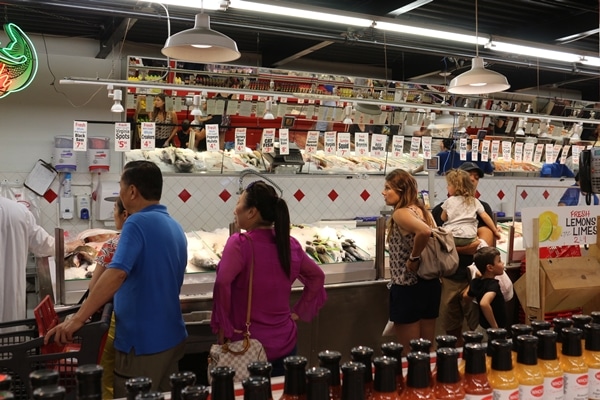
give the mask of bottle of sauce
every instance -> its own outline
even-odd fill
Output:
[[[522,324],[512,324],[511,327],[511,337],[513,348],[512,346],[512,351],[513,365],[517,366],[516,365],[517,359],[517,343],[516,338],[521,335],[530,335],[532,332],[532,328],[530,325]]]
[[[465,392],[458,371],[458,350],[450,347],[442,347],[437,349],[436,354],[436,368],[437,372],[435,385],[434,388],[435,400],[459,400],[465,398]]]
[[[64,400],[66,395],[66,391],[63,386],[55,385],[48,385],[36,388],[33,392],[33,400]]]
[[[429,353],[419,352],[410,352],[407,356],[408,366],[406,384],[403,392],[400,397],[401,400],[435,400],[434,390],[431,386],[430,380],[431,378],[430,374],[431,370]]]
[[[462,333],[464,344],[469,343],[482,343],[483,339],[483,333],[476,331],[466,331]],[[458,368],[459,374],[462,378],[464,376],[465,364],[464,357],[459,357]],[[487,367],[487,359],[486,362],[486,367],[489,372],[489,367]],[[488,340],[488,344],[489,342],[491,340]]]
[[[314,367],[306,370],[307,388],[307,400],[329,400],[330,394],[329,383],[332,375],[329,369],[320,367]]]
[[[398,364],[397,360],[394,358],[384,356],[375,358],[373,361],[375,367],[375,371],[373,391],[373,400],[399,400],[399,395],[397,391],[396,372]]]
[[[358,346],[351,349],[350,353],[353,361],[358,362],[364,364],[366,368],[364,372],[365,376],[364,380],[365,394],[365,400],[370,400],[372,396],[373,392],[373,374],[372,359],[374,352],[372,348],[364,346]]]
[[[537,351],[538,337],[531,335],[521,335],[516,338],[517,346],[517,363],[515,367],[515,371],[519,384],[519,400],[538,400],[543,396],[544,390],[544,378],[540,367],[537,361]]]
[[[600,311],[592,311],[591,314],[592,318],[592,322],[595,323],[600,323]]]
[[[588,399],[589,386],[588,379],[588,368],[582,356],[581,341],[582,332],[579,328],[568,327],[561,330],[563,338],[562,349],[562,353],[560,359],[560,364],[564,374],[565,400],[583,400]]]
[[[558,317],[553,319],[552,324],[553,322],[553,330],[558,333],[557,340],[557,355],[560,361],[562,354],[563,335],[562,330],[565,328],[572,327],[573,323],[573,320],[569,318]]]
[[[242,385],[244,390],[244,400],[268,400],[271,390],[269,382],[269,379],[263,376],[250,376],[242,381]]]
[[[211,398],[214,400],[235,400],[234,389],[234,381],[235,371],[232,367],[222,366],[211,369],[210,374],[212,378],[211,387]]]
[[[494,340],[500,340],[508,338],[508,333],[506,329],[502,328],[488,328],[486,332],[488,337],[488,343],[490,343]],[[486,351],[486,366],[488,372],[491,367],[492,350],[491,346],[487,346]],[[464,360],[464,354],[463,357]],[[514,366],[514,361],[513,364]]]
[[[268,388],[269,392],[268,397],[269,399],[273,399],[272,391],[271,386],[271,382],[272,364],[267,361],[256,361],[248,364],[247,368],[251,376],[260,376],[265,377],[268,381]]]
[[[285,370],[284,379],[284,390],[280,400],[306,400],[306,371],[307,359],[302,356],[289,356],[284,359],[284,366]],[[234,399],[226,399],[230,400]]]
[[[585,362],[588,367],[588,374],[589,396],[589,400],[596,400],[600,399],[600,324],[594,323],[585,324],[584,330],[585,336],[585,347],[584,358]]]
[[[151,378],[145,377],[137,377],[126,380],[125,385],[126,390],[127,394],[126,396],[127,400],[135,400],[138,394],[146,393],[151,390],[152,382]]]
[[[530,323],[532,328],[533,334],[536,335],[538,331],[543,330],[550,330],[552,326],[552,325],[549,321],[541,320],[532,320]]]
[[[181,396],[182,400],[207,400],[209,395],[209,388],[202,385],[196,386],[188,386],[181,390]]]
[[[469,343],[464,345],[463,354],[466,362],[464,379],[465,397],[466,400],[492,400],[492,388],[489,383],[486,371],[486,350],[482,344],[474,343]]]
[[[493,396],[494,400],[519,400],[519,384],[512,363],[512,344],[506,339],[499,339],[487,343],[491,347],[492,355],[491,369],[489,371],[488,378],[493,391]]]
[[[329,385],[329,396],[330,400],[340,400],[341,398],[340,364],[342,356],[340,352],[334,351],[325,350],[318,353],[319,366],[325,368],[329,370],[331,374]]]
[[[29,374],[29,378],[32,389],[33,390],[41,387],[54,385],[58,385],[59,379],[59,373],[55,370],[44,369],[40,370],[33,371]]]
[[[366,368],[364,364],[352,361],[342,364],[341,369],[343,377],[342,392],[342,400],[365,400],[364,397],[365,392],[364,387],[365,372]]]
[[[77,394],[77,398],[83,400],[102,400],[102,380],[103,368],[99,365],[89,364],[76,367]]]
[[[402,363],[402,355],[404,348],[402,344],[395,342],[388,342],[381,345],[381,349],[384,356],[389,357],[395,359],[397,363],[396,374],[396,381],[398,395],[402,393],[404,387],[404,383]]]
[[[560,366],[556,352],[556,347],[557,333],[550,330],[539,330],[536,335],[538,338],[538,363],[541,369],[544,380],[544,400],[564,400],[564,381],[563,372]]]
[[[194,385],[196,378],[195,373],[188,371],[180,371],[170,375],[171,393],[171,400],[181,400],[181,393],[182,389],[188,386]]]

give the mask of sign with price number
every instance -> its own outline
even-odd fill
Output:
[[[220,150],[219,135],[219,124],[205,124],[207,151],[210,152],[217,152]]]
[[[350,154],[350,144],[351,142],[350,137],[350,133],[348,132],[340,132],[337,136],[337,145],[336,154],[339,156],[349,156]]]
[[[279,135],[280,155],[289,155],[289,129],[285,128],[283,128],[279,130]]]
[[[117,152],[130,151],[130,124],[125,122],[116,122],[115,125],[115,146],[114,150]]]
[[[156,124],[153,122],[141,122],[141,150],[155,150],[155,136]]]
[[[381,157],[385,156],[386,150],[387,139],[387,135],[379,134],[373,134],[371,137],[371,155],[375,157]]]
[[[337,132],[335,131],[326,131],[324,134],[324,150],[325,154],[332,155],[336,154],[336,140]]]
[[[73,138],[73,151],[87,151],[87,121],[74,121]]]
[[[534,245],[533,240],[533,219],[538,218],[539,247],[559,246],[577,244],[583,244],[596,243],[597,222],[600,206],[569,206],[567,207],[542,207],[522,208],[522,215],[523,236],[526,247],[531,247]]]
[[[319,134],[321,133],[318,131],[308,131],[307,136],[305,147],[305,153],[308,154],[312,154],[317,152],[318,146]]]
[[[421,141],[421,137],[412,136],[411,140],[410,155],[411,158],[416,158],[419,154],[419,150]]]
[[[264,153],[273,153],[274,151],[275,132],[275,128],[264,128],[263,130],[261,142],[261,151]]]
[[[245,153],[246,143],[246,135],[247,131],[245,127],[237,127],[239,128],[235,128],[235,152],[236,154],[240,154]]]
[[[368,132],[355,132],[355,153],[360,156],[370,156],[369,145],[369,136]]]
[[[432,137],[430,136],[423,136],[422,139],[422,143],[424,159],[431,159],[432,155]]]
[[[394,135],[392,139],[392,157],[396,158],[400,158],[403,156],[404,150],[404,136],[400,135]]]

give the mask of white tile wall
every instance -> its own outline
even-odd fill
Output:
[[[282,188],[284,197],[288,203],[293,223],[309,223],[324,219],[349,219],[359,216],[376,216],[384,206],[381,195],[384,182],[384,175],[371,175],[367,177],[306,175],[267,175]],[[165,175],[162,203],[166,205],[172,216],[181,223],[185,231],[198,230],[212,230],[225,227],[233,220],[233,211],[237,198],[239,176],[205,175]],[[480,180],[478,190],[482,199],[489,203],[494,211],[504,210],[507,215],[512,215],[515,208],[519,210],[525,207],[555,206],[565,189],[573,183],[573,179],[498,177],[486,177]],[[40,224],[51,233],[57,225],[74,235],[90,227],[99,228],[105,226],[99,221],[66,220],[58,219],[58,199],[49,204],[44,198],[39,198]],[[73,195],[88,192],[97,185],[98,179],[119,181],[115,173],[99,175],[84,173],[73,173]],[[433,205],[446,198],[446,185],[444,177],[435,177],[434,182],[435,196],[431,196]],[[24,181],[26,173],[0,173],[0,181]],[[417,177],[420,188],[427,190],[428,180],[426,175]],[[187,190],[191,196],[187,202],[182,201],[178,196],[183,190]],[[260,177],[249,175],[244,178],[244,186]],[[333,189],[339,195],[334,201],[328,196]],[[57,194],[59,190],[57,178],[51,187]],[[294,195],[299,190],[305,195],[300,201]],[[219,195],[225,191],[231,196],[224,201]],[[365,200],[360,196],[363,191],[369,195]],[[505,195],[501,200],[500,191]],[[528,196],[521,197],[524,191]]]

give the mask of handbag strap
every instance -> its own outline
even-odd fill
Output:
[[[248,234],[242,233],[241,235],[247,238],[250,243],[251,251],[252,253],[250,271],[248,289],[247,309],[246,318],[246,331],[245,335],[250,336],[249,328],[251,323],[251,307],[253,292],[253,284],[254,262],[254,255],[252,239]]]

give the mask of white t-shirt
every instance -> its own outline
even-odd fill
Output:
[[[443,225],[443,227],[450,231],[454,237],[461,238],[472,238],[477,237],[477,225],[478,227],[477,215],[485,211],[482,205],[478,199],[474,198],[472,202],[468,203],[465,200],[464,196],[452,196],[445,200],[441,207],[446,212],[448,219]]]

